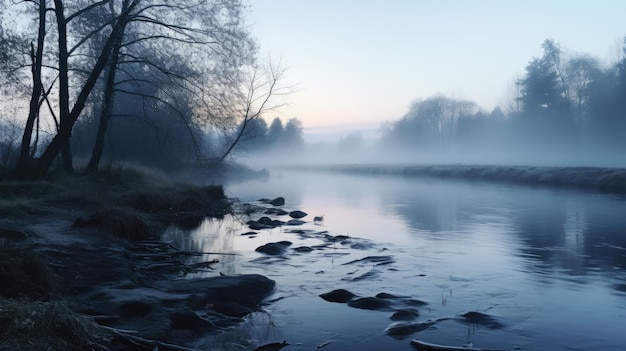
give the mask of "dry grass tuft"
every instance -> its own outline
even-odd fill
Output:
[[[54,283],[55,279],[54,274],[40,257],[34,251],[12,248],[8,245],[5,245],[0,248],[0,283],[0,296],[7,298],[20,298],[43,299],[48,299],[54,290]]]
[[[109,336],[107,332],[91,319],[72,310],[68,303],[60,301],[43,302],[39,301],[20,301],[8,299],[0,299],[0,350],[66,350],[70,351],[77,350],[97,350],[102,348],[97,345],[109,342]]]

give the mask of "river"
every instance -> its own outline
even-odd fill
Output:
[[[261,213],[228,217],[223,221],[205,221],[198,229],[188,232],[173,227],[164,237],[189,250],[239,253],[235,256],[213,256],[220,259],[214,271],[204,275],[252,273],[264,274],[277,282],[276,290],[262,312],[253,314],[240,326],[224,334],[209,337],[204,343],[213,349],[250,349],[268,342],[286,341],[292,344],[283,350],[411,350],[409,340],[416,339],[439,344],[517,350],[623,350],[626,344],[626,202],[625,196],[567,189],[483,182],[395,176],[350,175],[334,173],[276,170],[268,178],[224,185],[227,195],[245,202],[282,196],[286,199],[285,209],[306,211],[305,225],[259,231],[256,236],[240,235],[249,230],[244,222],[261,217]],[[391,310],[365,310],[323,300],[319,295],[341,287],[365,298],[382,292],[426,302],[415,320],[400,323],[434,322],[423,330],[394,338],[385,331],[394,323]],[[253,251],[261,244],[283,240],[291,241],[294,247],[327,244],[311,252],[298,253],[293,250],[282,256],[270,256]],[[484,313],[492,323],[478,323],[458,317],[469,311]],[[325,234],[349,236],[344,242],[327,243]],[[322,216],[325,221],[313,224],[313,216]],[[368,257],[383,257],[382,261],[359,260]]]

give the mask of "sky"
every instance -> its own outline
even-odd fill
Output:
[[[247,19],[252,33],[260,45],[259,58],[280,61],[286,72],[282,84],[296,87],[281,103],[283,107],[266,115],[268,121],[278,116],[285,121],[293,117],[301,119],[308,140],[323,140],[325,136],[340,136],[359,129],[366,135],[374,135],[382,123],[399,119],[406,113],[411,102],[440,93],[456,98],[472,100],[488,111],[505,102],[514,81],[523,75],[526,63],[542,54],[541,44],[547,38],[555,39],[566,53],[588,53],[608,63],[614,62],[619,56],[622,39],[626,34],[626,1],[615,0],[386,0],[251,0]]]

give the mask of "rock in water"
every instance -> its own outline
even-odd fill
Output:
[[[270,203],[270,204],[274,206],[283,206],[285,203],[285,199],[282,197],[278,197],[268,202]]]
[[[375,297],[366,297],[357,299],[348,302],[348,306],[361,309],[374,310],[382,310],[387,309],[391,306],[389,302]]]
[[[277,351],[281,349],[286,346],[291,345],[285,341],[281,343],[272,343],[260,346],[260,347],[254,349],[253,351]]]
[[[468,323],[474,324],[483,325],[491,329],[499,329],[504,327],[504,325],[492,316],[480,312],[474,311],[470,311],[460,316],[461,320]]]
[[[301,225],[307,222],[297,219],[292,219],[288,221],[284,224],[291,226],[296,226]]]
[[[414,349],[422,351],[502,351],[504,350],[499,350],[478,348],[462,346],[459,347],[428,343],[420,340],[415,339],[410,342],[410,344]]]
[[[418,317],[419,316],[419,312],[417,310],[413,309],[400,309],[393,313],[393,314],[390,318],[391,320],[396,321],[407,321],[412,320]]]
[[[308,215],[308,214],[302,211],[298,210],[294,210],[294,211],[289,212],[289,216],[296,219],[302,218]]]
[[[325,300],[331,302],[344,303],[348,302],[353,299],[356,295],[344,289],[337,289],[330,292],[321,294],[320,297]]]
[[[285,253],[287,249],[287,247],[291,245],[292,243],[288,241],[279,241],[281,242],[268,243],[261,246],[255,249],[256,252],[264,253],[270,255],[281,255]]]

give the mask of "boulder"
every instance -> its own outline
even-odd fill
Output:
[[[374,297],[364,297],[362,298],[355,299],[348,302],[348,306],[361,309],[374,310],[384,310],[389,308],[391,304],[388,301]]]
[[[280,216],[289,214],[288,213],[288,212],[282,209],[276,208],[270,208],[266,210],[265,210],[264,214]],[[268,202],[269,204],[269,201]]]
[[[296,226],[301,225],[307,222],[297,219],[292,219],[288,221],[284,224],[291,226]]]
[[[282,197],[278,197],[268,202],[270,204],[274,206],[283,206],[285,203],[285,199]]]
[[[297,210],[289,212],[289,216],[296,219],[302,218],[308,215],[308,214],[304,212],[299,210]]]
[[[285,253],[287,249],[292,243],[288,241],[281,241],[279,242],[267,243],[255,249],[256,252],[264,253],[270,255],[281,255]]]
[[[460,316],[460,320],[467,323],[481,325],[485,326],[491,329],[499,329],[504,327],[504,325],[492,316],[480,312],[474,311],[469,312],[465,313]]]
[[[345,303],[346,303],[352,300],[356,295],[344,289],[337,289],[330,292],[321,294],[319,296],[323,299],[330,302]]]
[[[275,228],[273,225],[263,224],[256,221],[249,221],[247,222],[249,229],[254,230],[272,229]]]
[[[418,317],[419,313],[416,309],[412,309],[408,308],[410,309],[401,309],[394,312],[390,318],[391,320],[396,321],[409,321],[414,319]]]

